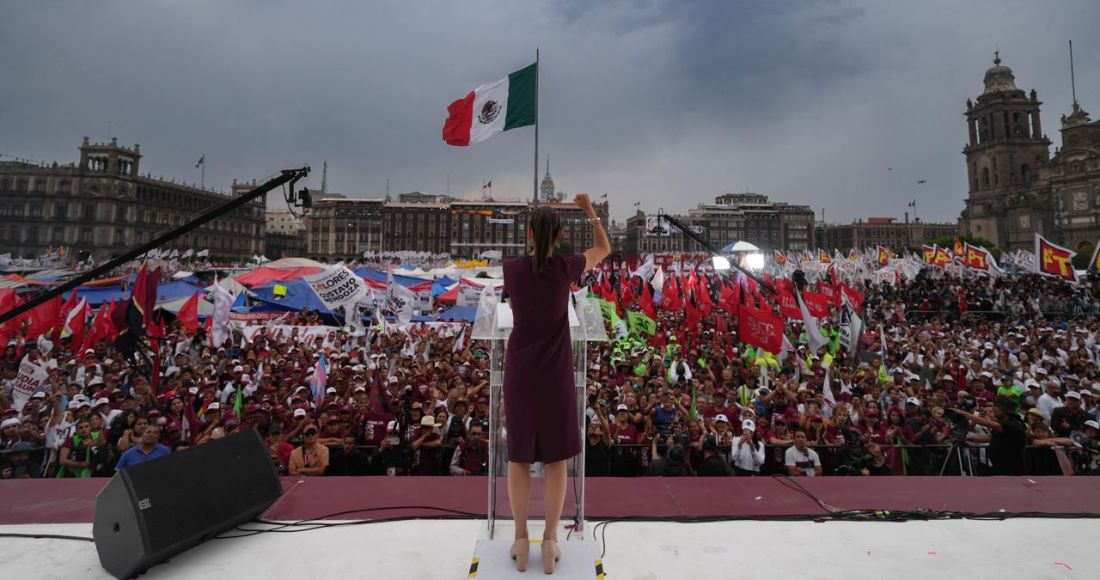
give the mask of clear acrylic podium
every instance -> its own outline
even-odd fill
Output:
[[[509,307],[490,292],[484,292],[480,300],[471,335],[473,339],[488,340],[490,348],[490,395],[488,487],[488,504],[486,524],[476,550],[475,564],[479,555],[483,567],[477,577],[496,577],[485,568],[488,544],[511,545],[513,520],[507,492],[507,428],[504,411],[506,403],[503,392],[506,345],[511,332]],[[578,455],[568,461],[568,478],[566,496],[561,518],[561,526],[575,524],[570,532],[557,534],[565,552],[567,539],[572,543],[592,539],[585,524],[585,481],[584,477],[585,455],[585,429],[587,350],[587,342],[606,341],[608,337],[598,302],[586,297],[570,296],[570,317],[578,419],[582,448]],[[532,538],[538,537],[535,530],[544,523],[541,464],[536,464],[532,469],[531,498],[529,506],[529,530]],[[590,559],[585,574],[577,577],[591,577],[592,569]],[[563,557],[562,564],[570,559]],[[559,568],[559,576],[565,569]],[[571,567],[580,564],[575,561]]]

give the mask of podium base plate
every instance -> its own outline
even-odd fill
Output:
[[[511,535],[493,540],[479,539],[476,544],[468,578],[479,580],[526,579],[537,577],[544,577],[540,539],[531,540],[527,572],[518,572],[510,555],[510,549],[512,545]],[[600,556],[600,546],[596,541],[580,540],[567,541],[563,540],[558,543],[562,554],[552,577],[571,580],[575,579],[600,580],[604,578]]]

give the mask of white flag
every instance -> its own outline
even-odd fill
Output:
[[[463,325],[457,337],[456,338],[452,348],[452,353],[457,353],[461,352],[464,342],[466,329],[466,325]]]
[[[654,292],[663,292],[663,287],[665,280],[665,276],[661,267],[658,266],[655,273],[651,279],[650,283],[653,288]]]
[[[209,249],[205,249],[200,251],[196,254],[197,257],[204,258],[209,256]]]
[[[811,352],[816,354],[819,348],[828,344],[828,340],[821,334],[817,321],[810,313],[803,300],[800,292],[796,290],[796,295],[802,316],[805,331]]]
[[[654,276],[654,262],[653,255],[649,254],[643,263],[631,273],[631,276],[640,276],[643,280],[648,282]]]
[[[187,249],[181,256],[182,260],[183,259],[191,258],[194,254],[194,250],[192,249]]]
[[[407,324],[411,319],[413,312],[413,305],[415,301],[415,296],[411,290],[395,282],[391,269],[387,275],[387,308],[396,315],[398,324]]]
[[[211,346],[216,348],[223,346],[229,337],[229,319],[230,311],[234,298],[231,293],[221,286],[215,278],[214,289],[214,309],[212,326],[211,331]]]

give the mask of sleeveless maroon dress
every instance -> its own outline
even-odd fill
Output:
[[[583,273],[586,261],[582,253],[566,257],[552,256],[537,275],[532,272],[532,259],[526,256],[509,259],[504,264],[504,294],[512,306],[514,326],[507,345],[503,384],[507,440],[508,460],[523,463],[551,463],[569,458],[579,453],[581,448],[577,399],[573,370],[573,355],[567,311],[571,283],[577,281]]]

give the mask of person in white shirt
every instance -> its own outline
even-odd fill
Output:
[[[822,466],[818,455],[816,451],[806,446],[807,438],[804,430],[798,429],[794,435],[794,446],[785,451],[785,465],[789,476],[822,476]]]
[[[743,419],[742,424],[742,435],[732,441],[731,460],[735,469],[736,475],[759,475],[761,467],[765,460],[765,446],[763,438],[757,434],[755,424],[752,419]]]
[[[1037,406],[1042,414],[1044,419],[1049,423],[1052,411],[1056,408],[1063,406],[1064,404],[1060,397],[1060,387],[1057,381],[1051,379],[1046,381],[1046,390],[1038,399]]]

